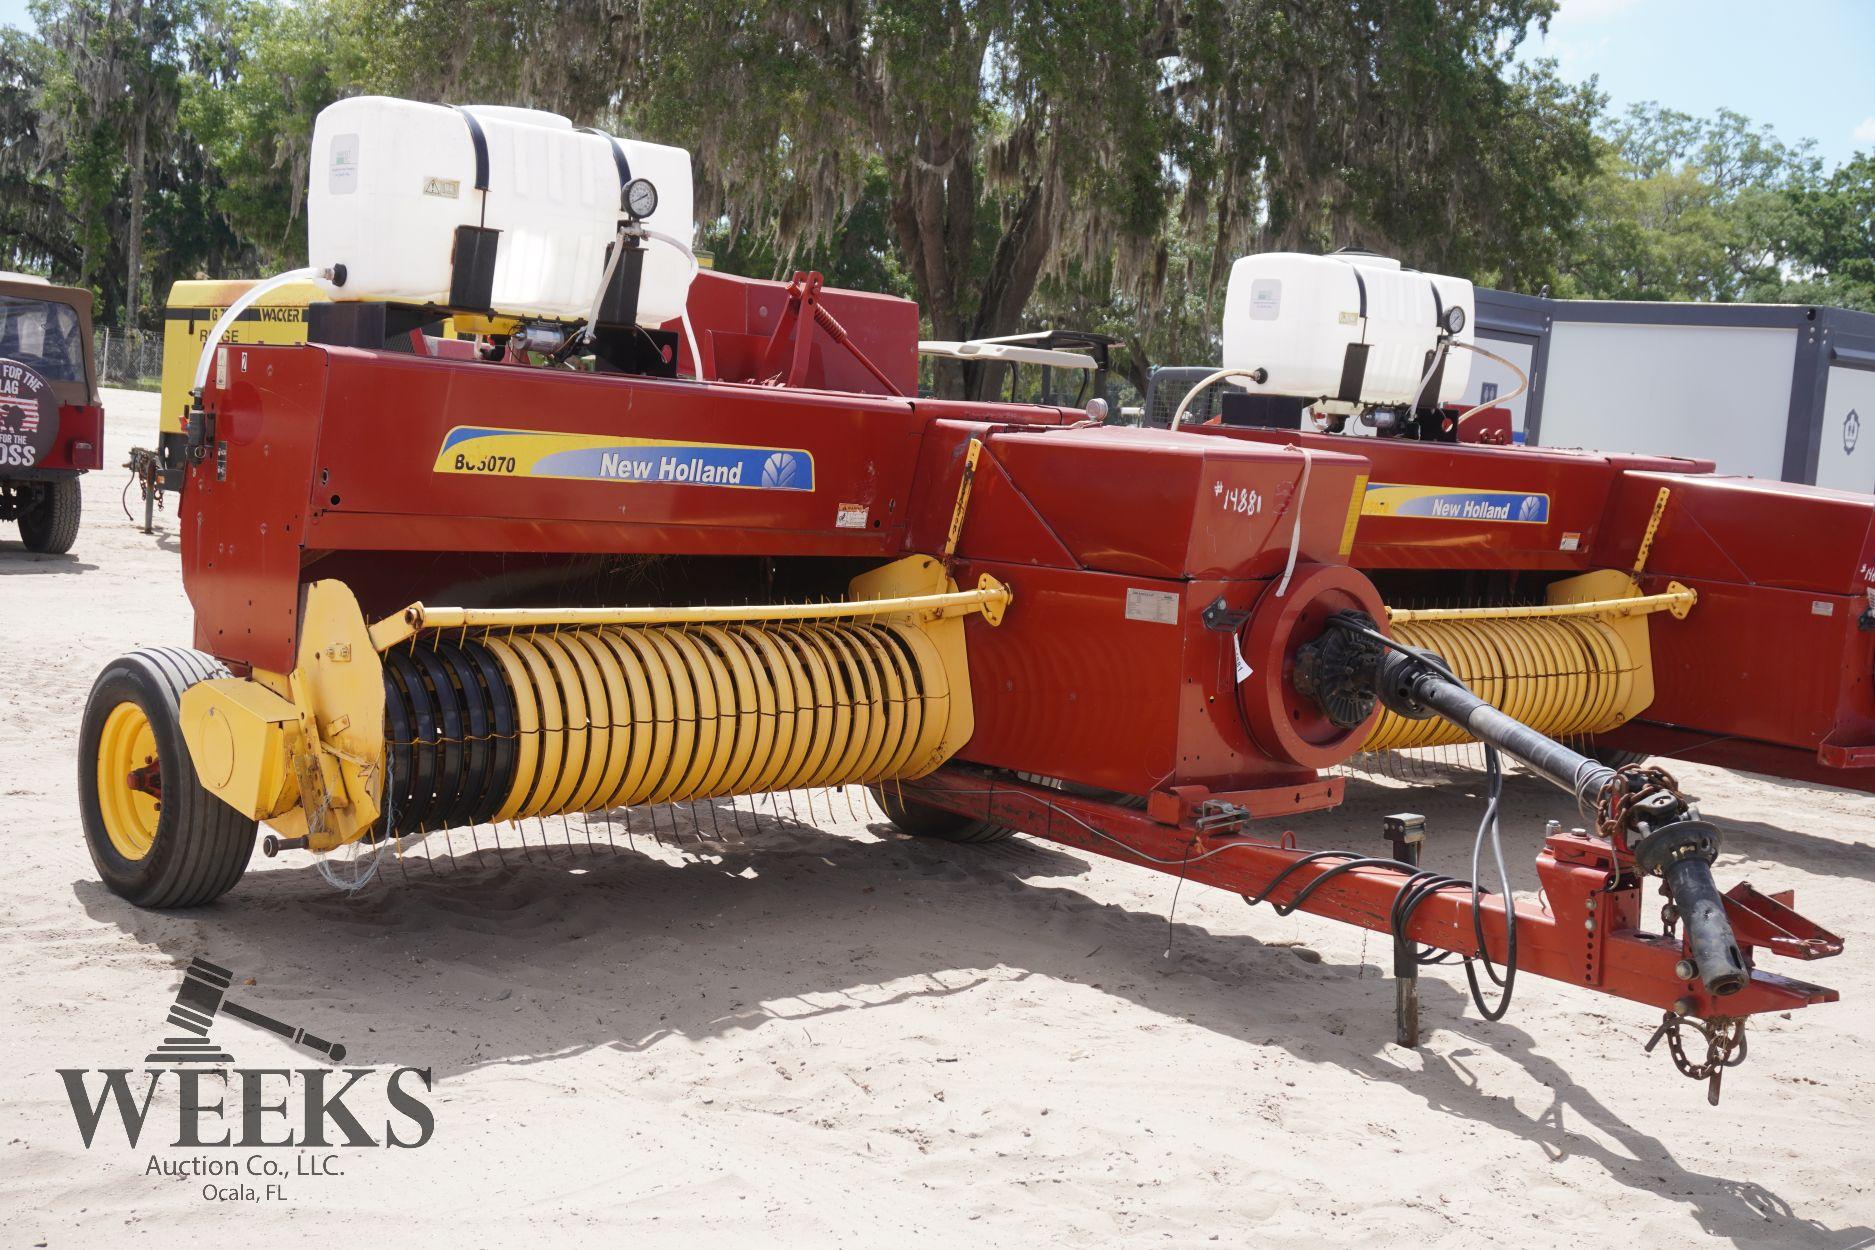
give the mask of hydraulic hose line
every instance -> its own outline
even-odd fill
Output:
[[[332,268],[304,267],[283,272],[256,284],[234,301],[215,321],[203,343],[191,384],[191,392],[199,398],[205,388],[214,355],[227,327],[237,322],[245,311],[268,293],[288,284],[305,281],[330,286],[342,286],[344,281],[343,265]]]

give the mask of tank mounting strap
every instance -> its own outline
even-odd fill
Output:
[[[490,163],[488,143],[479,121],[471,111],[461,106],[454,107],[463,119],[471,139],[475,162],[474,190],[486,192],[490,189]]]
[[[632,173],[628,157],[620,140],[607,132],[601,131],[591,127],[579,127],[579,132],[603,137],[609,143],[621,190],[621,211],[625,207],[623,199],[624,188],[632,181]]]

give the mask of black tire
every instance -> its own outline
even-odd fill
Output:
[[[902,798],[894,785],[867,787],[892,824],[903,832],[915,836],[965,844],[983,844],[1001,841],[1013,836],[1016,830],[1004,825],[973,818]]]
[[[1646,753],[1620,749],[1591,744],[1591,749],[1585,753],[1592,758],[1608,767],[1618,769],[1629,765],[1643,763],[1652,757]]]
[[[82,504],[79,479],[75,476],[57,478],[40,484],[34,499],[23,507],[18,518],[18,526],[23,543],[29,551],[45,554],[62,554],[68,552],[74,544],[80,525]]]
[[[185,689],[202,680],[230,676],[227,670],[210,655],[184,648],[145,648],[114,659],[99,675],[87,700],[81,726],[78,778],[82,822],[88,848],[102,880],[114,892],[143,908],[162,909],[202,906],[230,890],[243,875],[254,846],[258,822],[243,815],[201,785],[180,729],[179,700]],[[113,843],[102,812],[98,787],[98,759],[105,722],[115,707],[133,702],[147,719],[154,739],[162,783],[155,834],[142,858],[129,858]]]

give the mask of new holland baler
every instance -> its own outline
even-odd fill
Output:
[[[1758,968],[1763,954],[1818,959],[1842,944],[1778,897],[1713,881],[1720,836],[1661,768],[1603,763],[1560,742],[1601,743],[1662,703],[1698,698],[1695,665],[1736,667],[1734,644],[1692,625],[1750,602],[1780,629],[1789,605],[1709,537],[1735,520],[1723,484],[1666,462],[1213,428],[1146,430],[1101,426],[1081,410],[915,398],[917,310],[905,301],[826,289],[815,274],[776,284],[698,273],[674,316],[635,300],[652,229],[621,157],[616,229],[587,318],[508,312],[496,297],[502,242],[458,226],[441,289],[417,305],[384,298],[340,260],[315,271],[339,298],[310,310],[306,345],[213,345],[204,356],[181,513],[185,585],[196,613],[195,647],[137,651],[106,666],[85,709],[79,774],[86,838],[104,881],[140,906],[200,906],[237,884],[264,821],[270,855],[407,841],[445,830],[796,789],[864,787],[904,831],[967,842],[1025,833],[1393,935],[1403,968],[1460,958],[1486,1011],[1481,977],[1548,976],[1655,1007],[1683,1070],[1717,1085],[1751,1015],[1833,1001],[1835,992]],[[1554,781],[1592,820],[1542,834],[1539,903],[1420,868],[1411,829],[1390,856],[1296,846],[1281,818],[1338,804],[1344,781],[1329,771],[1360,752],[1477,739]],[[1811,592],[1810,666],[1861,674],[1840,689],[1817,677],[1796,729],[1854,735],[1869,706],[1870,636],[1853,625],[1853,595]],[[1873,501],[1782,489],[1781,502],[1859,531],[1865,565]],[[482,334],[474,353],[431,354],[409,331],[447,312]],[[1651,876],[1668,904],[1651,925],[1641,899]],[[1785,575],[1824,579],[1835,548]],[[1704,1037],[1704,1058],[1685,1059],[1682,1032]]]

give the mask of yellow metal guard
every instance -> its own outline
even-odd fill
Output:
[[[1653,685],[1646,616],[1662,611],[1683,618],[1696,602],[1696,592],[1675,582],[1662,594],[1643,595],[1628,573],[1605,569],[1558,582],[1550,588],[1546,605],[1389,611],[1389,627],[1394,638],[1439,654],[1477,696],[1550,737],[1592,736],[1623,724],[1652,703]],[[1461,728],[1439,718],[1415,721],[1384,710],[1362,748],[1368,751],[1396,750],[1470,742]]]

